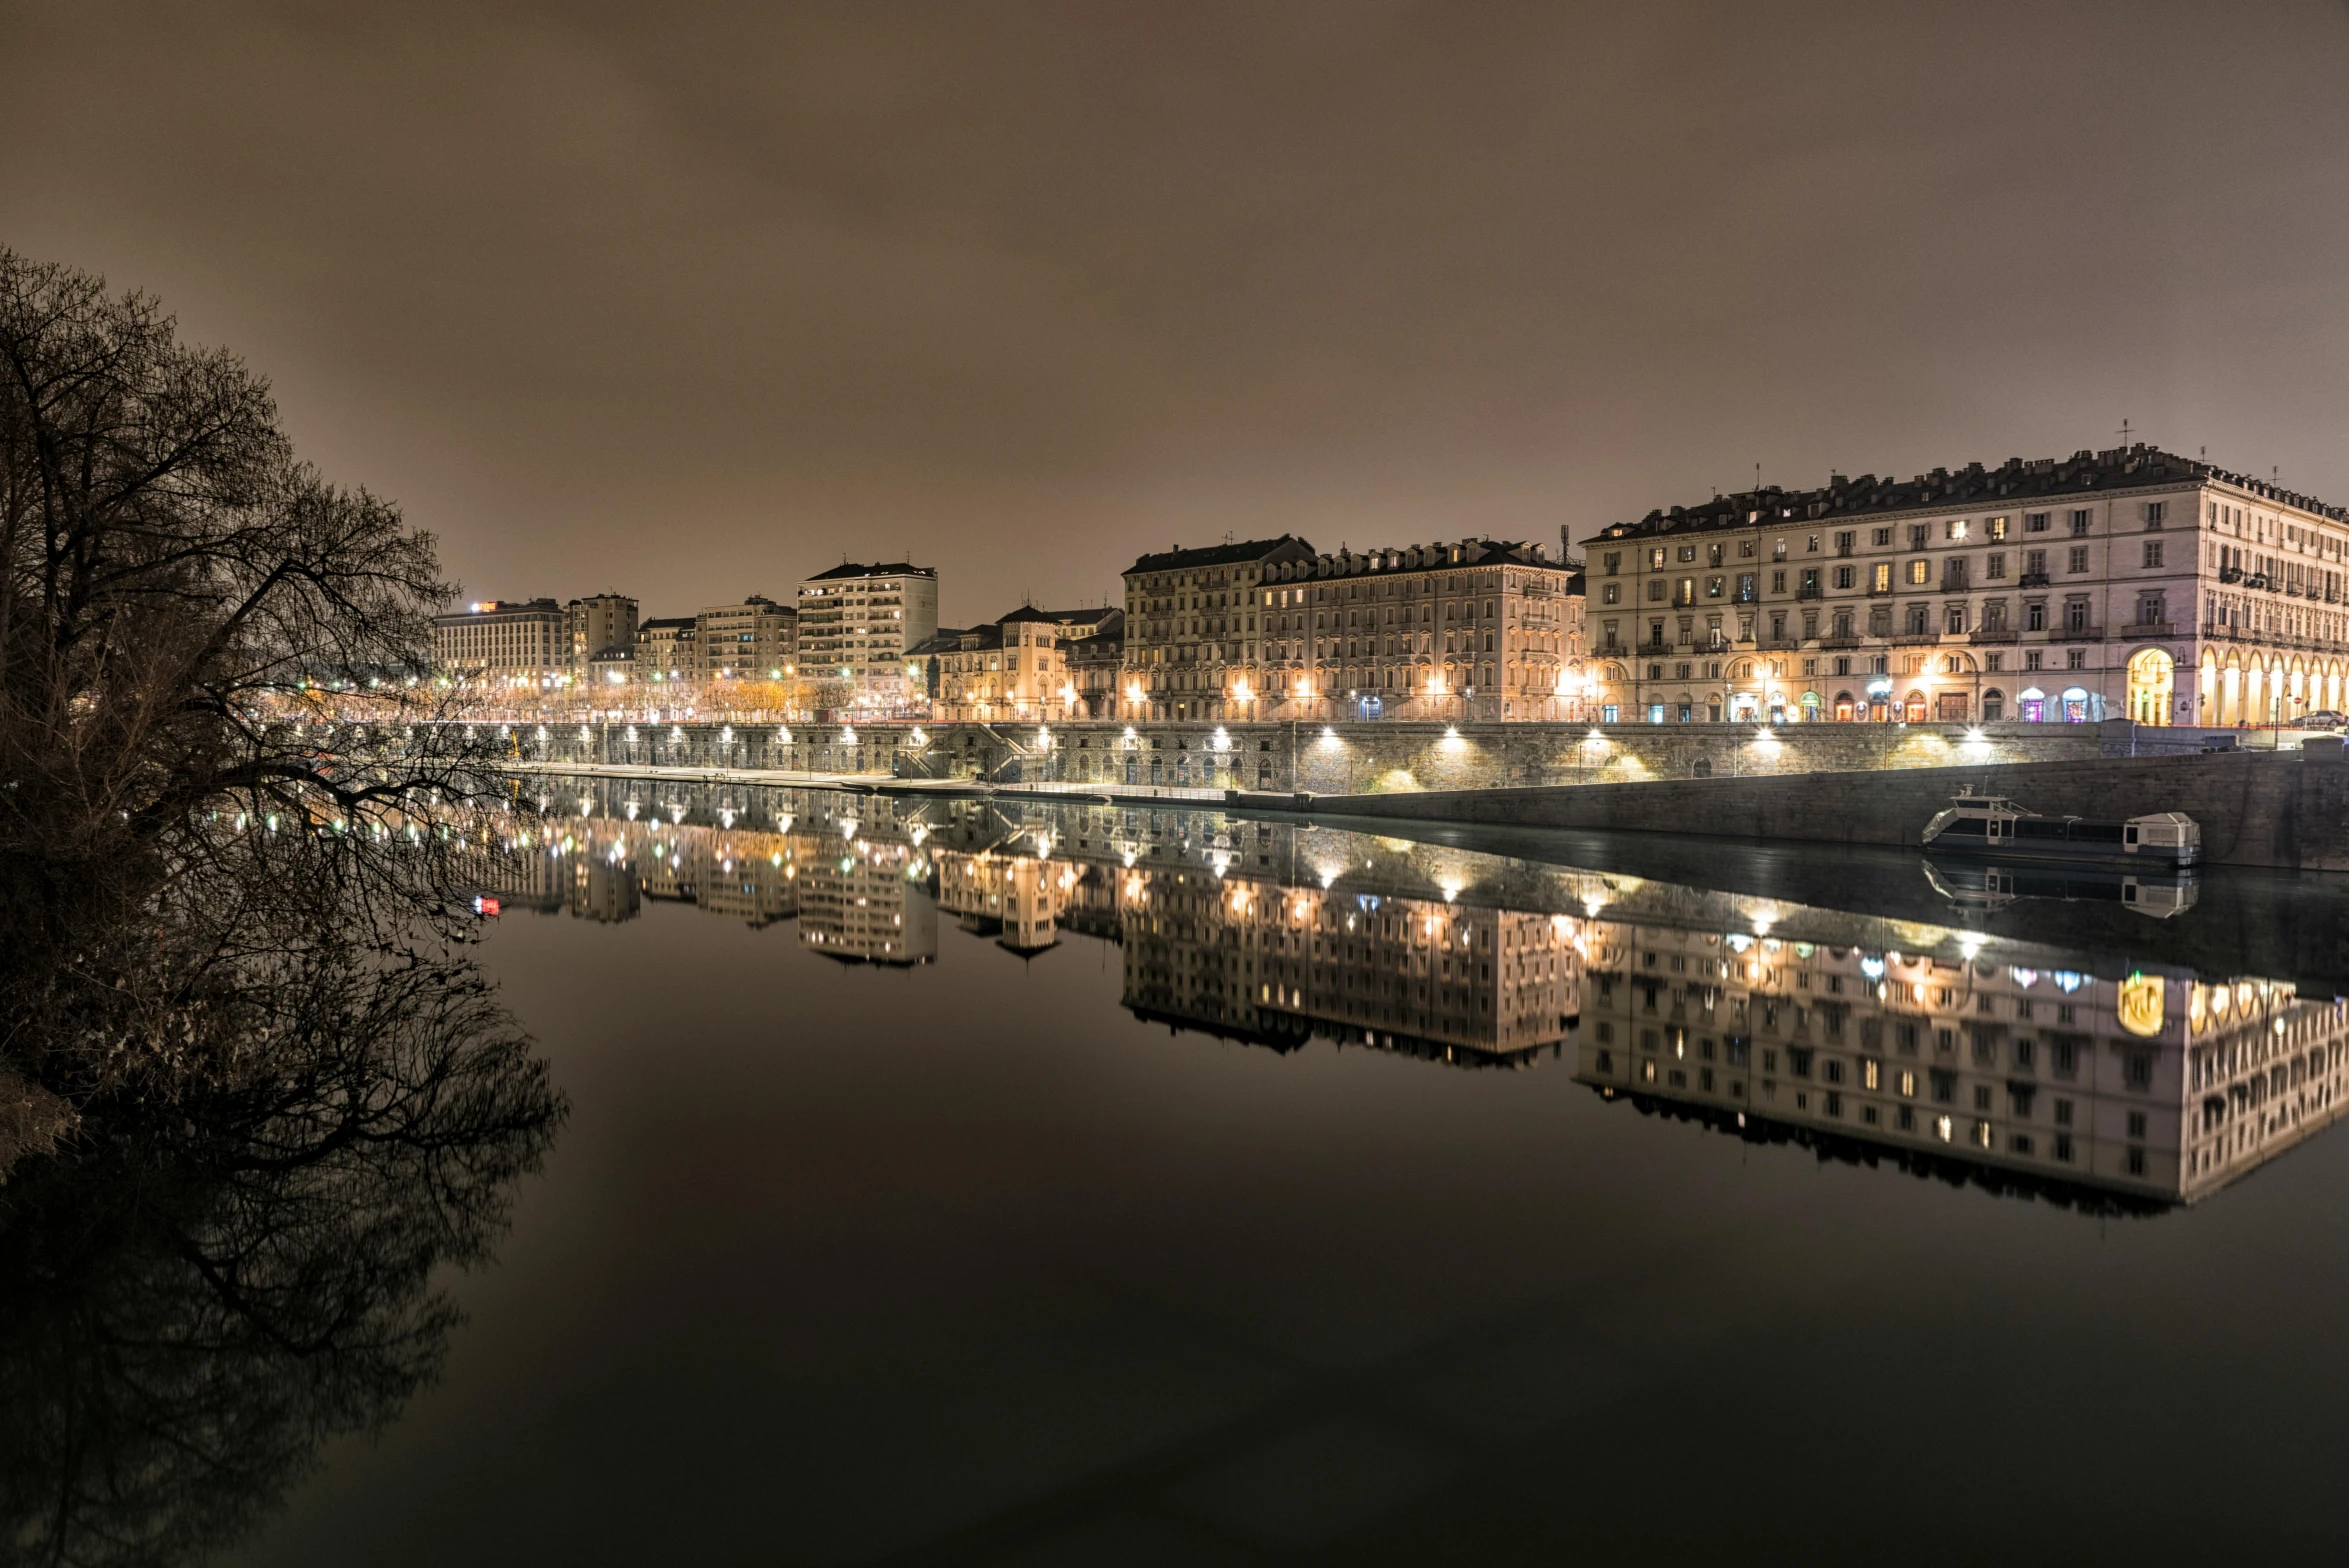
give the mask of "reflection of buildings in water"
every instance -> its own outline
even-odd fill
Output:
[[[2338,1115],[2341,1018],[2275,984],[2198,985],[2180,965],[2117,978],[1971,962],[1983,939],[1946,927],[1490,857],[1326,828],[1242,821],[1189,810],[880,797],[793,789],[639,797],[638,780],[600,783],[614,819],[562,823],[583,857],[614,864],[615,882],[567,870],[575,910],[624,919],[627,867],[649,896],[675,896],[758,922],[800,911],[802,945],[842,960],[913,964],[935,961],[937,906],[1026,957],[1077,933],[1122,943],[1126,1005],[1139,1017],[1286,1049],[1315,1036],[1463,1062],[1526,1061],[1580,1013],[1579,1076],[1756,1135],[1851,1141],[1847,1152],[1919,1158],[1993,1182],[2150,1205],[2195,1199]],[[494,885],[524,890],[560,860],[518,855]],[[2062,887],[1983,886],[1981,894],[2112,898]],[[1723,921],[1750,922],[1778,938],[1720,935]]]
[[[2295,1001],[2288,987],[2249,982],[2220,992],[2181,973],[2136,972],[2116,980],[2066,972],[1609,922],[1592,926],[1588,1008],[1578,1047],[1578,1076],[1594,1085],[1714,1113],[1936,1156],[1953,1156],[2019,1183],[2079,1184],[2153,1203],[2193,1200],[2340,1115],[2347,1009]]]
[[[2240,981],[2230,984],[2192,984],[2187,996],[2188,1044],[2184,1189],[2189,1200],[2222,1186],[2330,1124],[2344,1112],[2344,1037],[2349,1031],[2349,1002],[2299,1002],[2287,988],[2265,982]],[[2167,1000],[2155,989],[2153,1006]]]
[[[863,838],[824,840],[813,836],[797,859],[801,944],[810,951],[837,961],[911,967],[935,962],[937,950],[936,908],[919,855],[906,844],[877,843]]]
[[[571,881],[568,904],[572,916],[604,923],[616,923],[635,918],[640,911],[641,891],[634,865],[589,854],[571,857]]]
[[[501,912],[555,913],[564,908],[569,878],[558,835],[551,843],[536,822],[520,824],[502,814],[462,837],[453,857],[457,883],[466,890],[495,900]]]
[[[1156,873],[1137,869],[1124,872],[1126,1001],[1137,1014],[1288,1047],[1316,1032],[1341,1041],[1448,1059],[1519,1059],[1536,1048],[1560,1043],[1578,1006],[1577,922],[1567,917],[1464,907],[1433,900],[1346,894],[1188,872]]]
[[[1068,861],[985,852],[973,855],[942,851],[936,854],[939,909],[957,917],[964,930],[994,939],[997,945],[1028,958],[1056,946],[1063,921],[1106,898],[1115,899],[1106,868]],[[1080,918],[1076,930],[1088,924]]]

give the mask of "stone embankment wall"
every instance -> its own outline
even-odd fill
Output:
[[[1899,769],[2093,758],[2112,748],[2128,724],[1790,725],[1766,733],[1751,725],[1577,726],[1522,723],[1445,725],[1388,721],[1337,725],[1273,724],[864,725],[598,724],[497,726],[518,760],[988,779],[997,782],[1107,782],[1331,794],[1388,793]],[[2199,742],[2200,732],[2160,731],[2137,733]]]
[[[1666,780],[1571,789],[1511,788],[1389,796],[1376,794],[1316,799],[1313,810],[1338,815],[1841,844],[1916,845],[1926,821],[1963,787],[2004,794],[2041,813],[2110,819],[2163,811],[2184,812],[2199,823],[2209,863],[2311,870],[2349,870],[2349,767],[2336,740],[2324,751],[2120,757],[1885,771]]]

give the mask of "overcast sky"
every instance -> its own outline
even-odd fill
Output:
[[[1549,539],[1754,481],[1793,484],[2114,445],[2124,416],[2143,437],[2349,503],[2349,8],[2332,3],[1714,6],[1425,3],[944,5],[133,5],[0,0],[0,242],[157,292],[194,339],[236,347],[273,380],[297,443],[335,477],[397,498],[474,597],[625,590],[656,615],[791,586],[844,555],[935,563],[949,623],[1105,597],[1139,551],[1294,529],[1325,549],[1488,535]]]

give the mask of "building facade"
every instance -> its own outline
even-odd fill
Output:
[[[2119,716],[2150,724],[2269,724],[2343,706],[2349,630],[2342,605],[2349,512],[2209,465],[2140,445],[2046,460],[1933,472],[1905,482],[1836,476],[1819,491],[1759,490],[1608,527],[1589,539],[1593,655],[1604,719],[1653,722],[2014,720],[2087,722]]]
[[[695,619],[696,667],[704,684],[716,681],[782,681],[795,677],[797,666],[797,610],[754,594],[740,603],[704,608]]]
[[[1100,719],[1115,717],[1120,710],[1119,689],[1124,667],[1126,618],[1123,609],[1109,608],[1061,613],[1062,644],[1067,680],[1075,692],[1073,707],[1075,717]]]
[[[1596,691],[1584,663],[1583,575],[1536,544],[1482,540],[1325,555],[1286,535],[1277,540],[1144,557],[1127,571],[1125,714],[1150,719],[1273,719],[1574,720],[1590,717]]]
[[[698,640],[698,621],[696,617],[666,617],[643,620],[638,630],[636,669],[639,681],[649,687],[675,684],[692,685],[699,677]]]
[[[908,663],[907,653],[937,634],[937,576],[934,569],[902,562],[867,565],[846,563],[804,581],[797,596],[798,661],[803,679],[847,682],[852,704],[885,713],[910,708],[919,699],[920,666]]]
[[[1001,720],[1058,721],[1112,716],[1116,674],[1122,653],[1122,613],[1110,607],[1057,612],[1023,606],[993,623],[919,644],[908,658],[931,702],[932,715],[943,721],[989,723]]]
[[[567,613],[552,597],[527,600],[495,600],[473,603],[465,611],[435,616],[431,630],[433,666],[440,677],[464,689],[488,693],[544,692],[569,684],[574,678]]]
[[[637,600],[610,593],[568,601],[565,607],[565,632],[573,685],[592,685],[596,660],[633,653],[639,617]]]

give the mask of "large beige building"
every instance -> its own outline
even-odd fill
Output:
[[[565,610],[553,598],[475,602],[464,611],[436,616],[432,624],[432,661],[437,675],[463,688],[487,694],[545,692],[566,685],[574,679],[569,623]]]
[[[848,682],[851,702],[878,712],[894,712],[919,700],[918,671],[908,670],[907,653],[937,633],[937,576],[934,569],[901,562],[869,565],[846,563],[805,580],[797,592],[798,661],[803,679]]]
[[[1936,471],[1908,481],[1837,477],[1819,491],[1759,490],[1602,529],[1589,540],[1592,644],[1605,718],[1659,722],[1782,720],[2088,721],[2119,716],[2150,724],[2269,724],[2343,706],[2349,627],[2342,604],[2349,512],[2262,482],[2140,445],[2055,459]]]
[[[1480,540],[1323,555],[1298,538],[1145,555],[1126,572],[1126,717],[1161,719],[1403,718],[1480,720],[1581,719],[1591,691],[1584,669],[1582,575],[1537,544]]]
[[[783,681],[795,676],[797,664],[797,611],[755,594],[740,603],[704,608],[695,619],[695,663],[704,685],[714,681]]]

